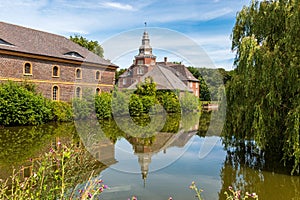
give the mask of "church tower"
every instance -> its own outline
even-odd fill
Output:
[[[142,44],[139,48],[139,53],[136,57],[135,55],[135,65],[144,65],[148,66],[151,65],[155,65],[156,63],[156,55],[155,57],[152,53],[152,48],[150,45],[150,41],[148,31],[147,33],[146,28],[143,34],[142,40]]]

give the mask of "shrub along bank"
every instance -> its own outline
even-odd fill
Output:
[[[55,121],[60,122],[71,121],[74,119],[86,119],[95,116],[100,120],[112,118],[114,116],[121,116],[126,115],[135,116],[139,116],[150,113],[154,114],[162,111],[162,107],[168,113],[177,113],[194,111],[200,109],[199,99],[190,93],[185,93],[181,94],[177,91],[157,91],[155,82],[149,78],[143,83],[139,84],[134,92],[130,91],[117,91],[117,89],[111,93],[102,93],[97,96],[85,94],[81,99],[77,98],[73,99],[72,102],[64,102],[52,101],[37,93],[34,84],[9,82],[0,84],[0,125],[5,126],[34,125]]]

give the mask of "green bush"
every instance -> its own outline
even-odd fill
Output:
[[[96,115],[98,119],[106,119],[111,118],[112,110],[112,102],[111,104],[112,97],[110,93],[101,93],[101,94],[96,96],[95,99],[95,105]]]
[[[58,101],[52,101],[51,104],[52,113],[52,117],[51,121],[62,122],[72,121],[74,116],[72,108],[72,105],[70,103]]]
[[[167,113],[180,113],[181,109],[180,110],[180,105],[179,100],[177,96],[174,92],[170,91],[158,91],[157,94],[157,98],[161,105],[163,106]]]
[[[195,96],[191,93],[185,92],[180,98],[180,102],[181,108],[183,112],[191,112],[199,109],[200,101],[199,103],[199,98]]]
[[[153,107],[155,105],[157,100],[156,100],[155,96],[142,96],[141,99],[141,101],[143,105],[143,112],[145,113],[149,113],[149,112],[152,106]]]
[[[142,114],[143,112],[143,104],[140,97],[138,95],[134,94],[132,94],[130,98],[129,107],[129,111],[131,116],[138,116]]]
[[[94,109],[93,104],[92,102],[86,99],[74,98],[73,100],[72,98],[72,103],[74,114],[74,118],[77,119],[86,119],[90,117]]]
[[[114,91],[112,94],[112,104],[113,110],[111,111],[115,112],[113,114],[119,115],[123,115],[127,113],[128,111],[129,98],[129,94],[125,92],[121,91]]]
[[[25,87],[17,83],[13,82],[9,82],[1,84],[0,89],[0,124],[5,126],[24,125],[35,125],[43,123],[48,121],[52,118],[51,115],[51,110],[48,105],[46,99],[39,94],[34,91],[30,91]]]

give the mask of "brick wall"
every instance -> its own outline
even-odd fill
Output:
[[[32,82],[36,84],[38,91],[42,93],[46,97],[52,99],[52,87],[56,85],[59,87],[59,99],[63,101],[67,101],[71,100],[74,96],[75,88],[78,86],[82,88],[82,91],[87,90],[88,87],[94,93],[98,87],[101,91],[109,91],[113,89],[115,70],[107,68],[85,66],[84,63],[81,65],[70,64],[34,59],[36,58],[25,58],[14,56],[4,55],[0,55],[0,81],[5,81],[3,80],[10,79],[16,81],[22,81],[27,80],[28,82]],[[24,75],[24,64],[28,62],[32,67],[32,75]],[[53,77],[53,73],[52,71],[54,66],[57,66],[59,70],[59,77]],[[81,79],[76,79],[76,69],[80,69],[82,74]],[[100,73],[100,79],[96,81],[96,73],[98,70]]]

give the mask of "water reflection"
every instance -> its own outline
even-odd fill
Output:
[[[263,152],[258,150],[253,142],[236,141],[223,139],[223,145],[217,133],[219,128],[209,127],[212,123],[210,119],[213,112],[205,112],[200,115],[196,114],[182,115],[169,115],[166,119],[166,123],[160,131],[152,130],[145,132],[129,134],[122,131],[124,126],[130,126],[127,120],[123,119],[121,127],[116,124],[113,120],[96,122],[92,121],[79,121],[75,123],[51,124],[33,127],[4,128],[0,130],[0,178],[4,179],[10,176],[12,167],[21,169],[24,176],[29,176],[32,164],[29,160],[37,161],[50,147],[57,148],[58,141],[65,144],[74,144],[80,158],[70,171],[70,177],[77,177],[78,182],[85,183],[91,171],[95,171],[95,176],[102,176],[106,183],[112,187],[103,194],[104,199],[126,199],[132,195],[136,195],[143,199],[167,199],[171,195],[176,199],[195,199],[193,194],[187,187],[194,179],[203,190],[205,199],[226,199],[224,193],[229,186],[245,191],[258,193],[260,199],[297,199],[300,195],[300,176],[292,177],[285,174],[284,168],[280,170],[276,168],[278,164],[274,158],[272,152]],[[211,152],[204,158],[199,158],[199,151],[205,142],[209,145],[211,141],[218,141],[212,148]],[[133,118],[132,120],[140,126],[146,126],[149,122],[147,116],[143,118]],[[223,150],[224,145],[227,151]]]

